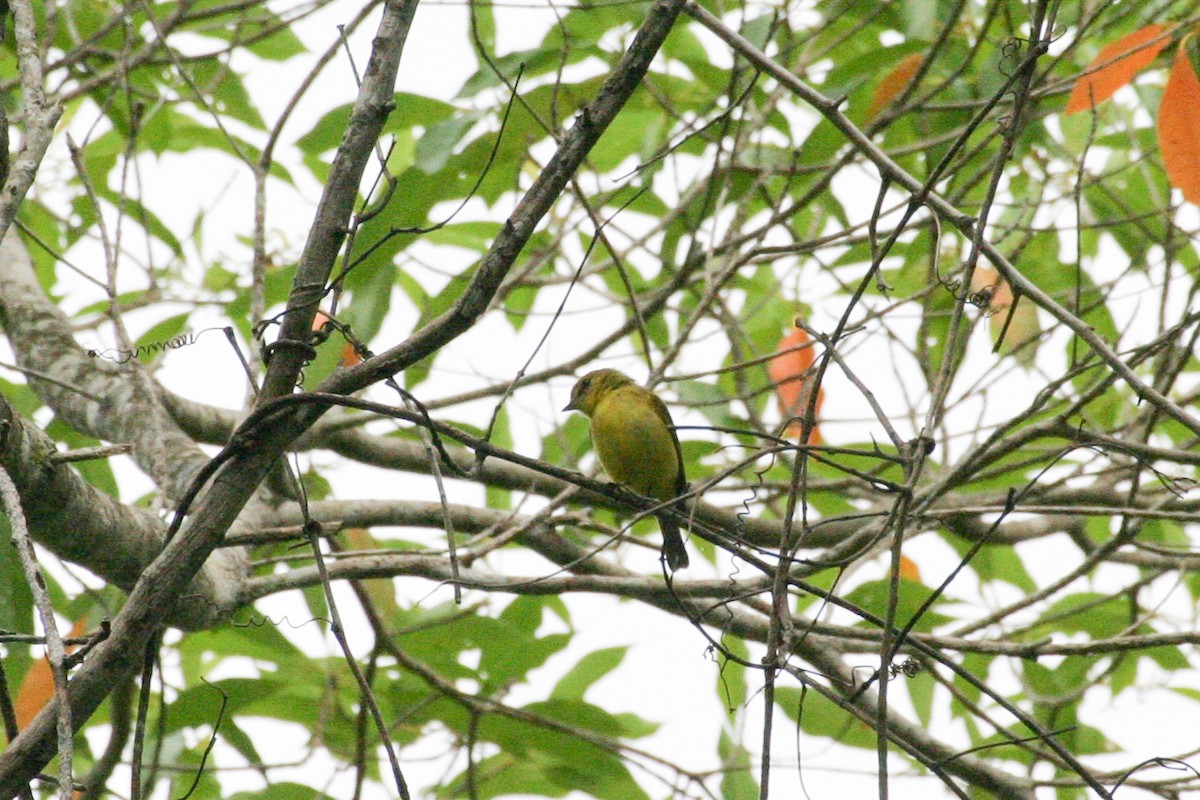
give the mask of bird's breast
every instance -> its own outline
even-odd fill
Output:
[[[592,417],[592,436],[594,448],[607,474],[614,480],[641,494],[662,499],[673,498],[679,465],[671,432],[649,404],[633,402],[601,402]]]

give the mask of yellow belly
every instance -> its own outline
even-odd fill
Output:
[[[641,494],[665,500],[675,497],[679,466],[672,433],[653,408],[637,397],[638,387],[623,387],[606,396],[597,406],[592,415],[591,430],[594,448],[605,471],[614,480]]]

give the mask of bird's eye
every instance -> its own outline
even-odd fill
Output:
[[[580,381],[578,385],[578,392],[581,394],[587,391],[590,387],[591,383],[591,379],[585,378]]]

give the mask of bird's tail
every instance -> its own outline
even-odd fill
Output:
[[[660,515],[658,518],[663,537],[663,545],[662,552],[669,568],[673,572],[689,566],[689,559],[679,527],[675,522],[665,515]]]

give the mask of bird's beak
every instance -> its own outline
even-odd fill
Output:
[[[574,404],[573,400],[567,404],[561,411],[567,412],[566,411],[576,410]]]

